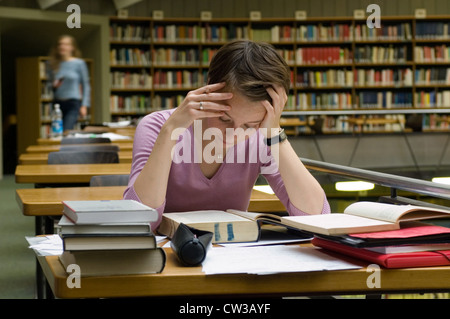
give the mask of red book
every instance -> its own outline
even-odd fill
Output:
[[[326,249],[373,263],[377,264],[386,268],[396,268],[438,266],[446,266],[450,265],[450,250],[438,251],[429,251],[405,253],[382,254],[362,248],[357,248],[320,238],[315,237],[312,241],[312,245]]]

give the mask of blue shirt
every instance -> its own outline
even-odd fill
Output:
[[[83,59],[75,58],[68,61],[62,61],[57,72],[52,72],[51,79],[55,80],[63,78],[61,85],[55,90],[54,95],[55,99],[63,100],[70,99],[75,99],[82,100],[82,106],[90,106],[90,91],[91,91],[87,66]],[[81,90],[79,89],[81,84]]]

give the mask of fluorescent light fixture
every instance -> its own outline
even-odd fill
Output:
[[[256,185],[252,188],[254,189],[268,194],[272,194],[273,196],[274,192],[270,186],[268,185]]]
[[[450,185],[450,177],[434,177],[432,180],[432,182],[443,184]]]
[[[341,191],[365,191],[374,189],[374,184],[372,183],[361,181],[346,181],[342,182],[337,182],[335,185],[336,190]]]

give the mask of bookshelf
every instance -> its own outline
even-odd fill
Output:
[[[27,146],[35,144],[39,138],[48,138],[51,130],[51,114],[53,102],[53,96],[52,85],[46,74],[46,67],[49,57],[43,56],[37,57],[20,57],[16,59],[16,95],[18,135],[17,138],[18,154],[24,153]],[[93,82],[92,78],[93,62],[91,59],[84,59],[87,64],[90,76],[91,94],[94,94]],[[91,104],[90,111],[92,115],[94,105]],[[90,121],[90,114],[86,120]]]
[[[283,123],[293,134],[317,132],[313,129],[314,123],[321,126],[320,133],[338,133],[355,132],[355,122],[358,131],[373,132],[403,131],[409,116],[416,114],[422,117],[424,130],[449,130],[450,96],[450,17],[430,17],[422,20],[411,16],[395,17],[383,17],[381,29],[368,29],[365,20],[358,20],[351,17],[315,18],[300,20],[285,18],[271,18],[256,20],[235,18],[204,21],[196,18],[155,20],[151,18],[110,18],[111,77],[112,81],[110,107],[112,119],[143,116],[150,112],[177,106],[188,91],[204,85],[210,60],[221,45],[236,39],[248,39],[272,43],[291,68],[291,87],[284,115],[287,119]],[[381,110],[394,110],[392,114],[376,114]],[[134,83],[132,87],[116,83]]]

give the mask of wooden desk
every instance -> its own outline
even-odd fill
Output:
[[[61,140],[60,139],[44,138],[40,138],[38,139],[37,140],[37,144],[40,145],[59,145],[61,144]],[[131,138],[129,139],[114,139],[110,142],[114,143],[121,144],[133,143],[133,139]],[[128,136],[133,137],[134,135],[135,134],[131,135],[126,135]]]
[[[125,186],[113,186],[109,187],[77,187],[55,188],[19,189],[16,190],[16,199],[21,211],[24,216],[61,216],[63,208],[62,201],[65,200],[109,200],[122,199]],[[248,210],[260,212],[278,212],[287,210],[275,195],[267,194],[253,189]]]
[[[89,182],[92,176],[101,175],[116,175],[129,174],[131,169],[131,163],[121,163],[117,164],[93,164],[51,165],[44,164],[42,165],[17,165],[15,173],[16,183],[50,184],[90,183]]]
[[[50,153],[24,153],[19,156],[19,164],[22,165],[41,165],[47,164],[48,160],[48,154]],[[118,154],[120,163],[131,163],[132,161],[132,151],[120,151]]]
[[[27,147],[26,150],[27,153],[45,153],[56,152],[60,150],[61,145],[59,144],[53,144],[48,145],[32,145]],[[133,147],[133,143],[132,142],[128,142],[126,143],[116,143],[106,144],[108,145],[116,145],[119,147],[119,151],[132,151]],[[105,145],[105,144],[89,144],[89,146],[92,146]],[[72,144],[69,146],[73,146],[76,144]]]
[[[380,288],[368,288],[367,283],[368,277],[374,272],[367,272],[366,268],[354,270],[305,272],[262,275],[235,274],[219,275],[205,275],[200,267],[182,267],[171,249],[166,249],[167,261],[165,269],[159,274],[121,276],[81,277],[81,288],[68,288],[66,282],[68,276],[57,256],[37,257],[40,263],[50,286],[55,296],[59,298],[91,298],[167,296],[229,296],[233,297],[246,296],[271,296],[308,295],[325,294],[329,295],[352,294],[378,294],[392,292],[405,292],[448,291],[450,284],[449,267],[435,267],[380,270]],[[364,266],[369,264],[340,256]]]

